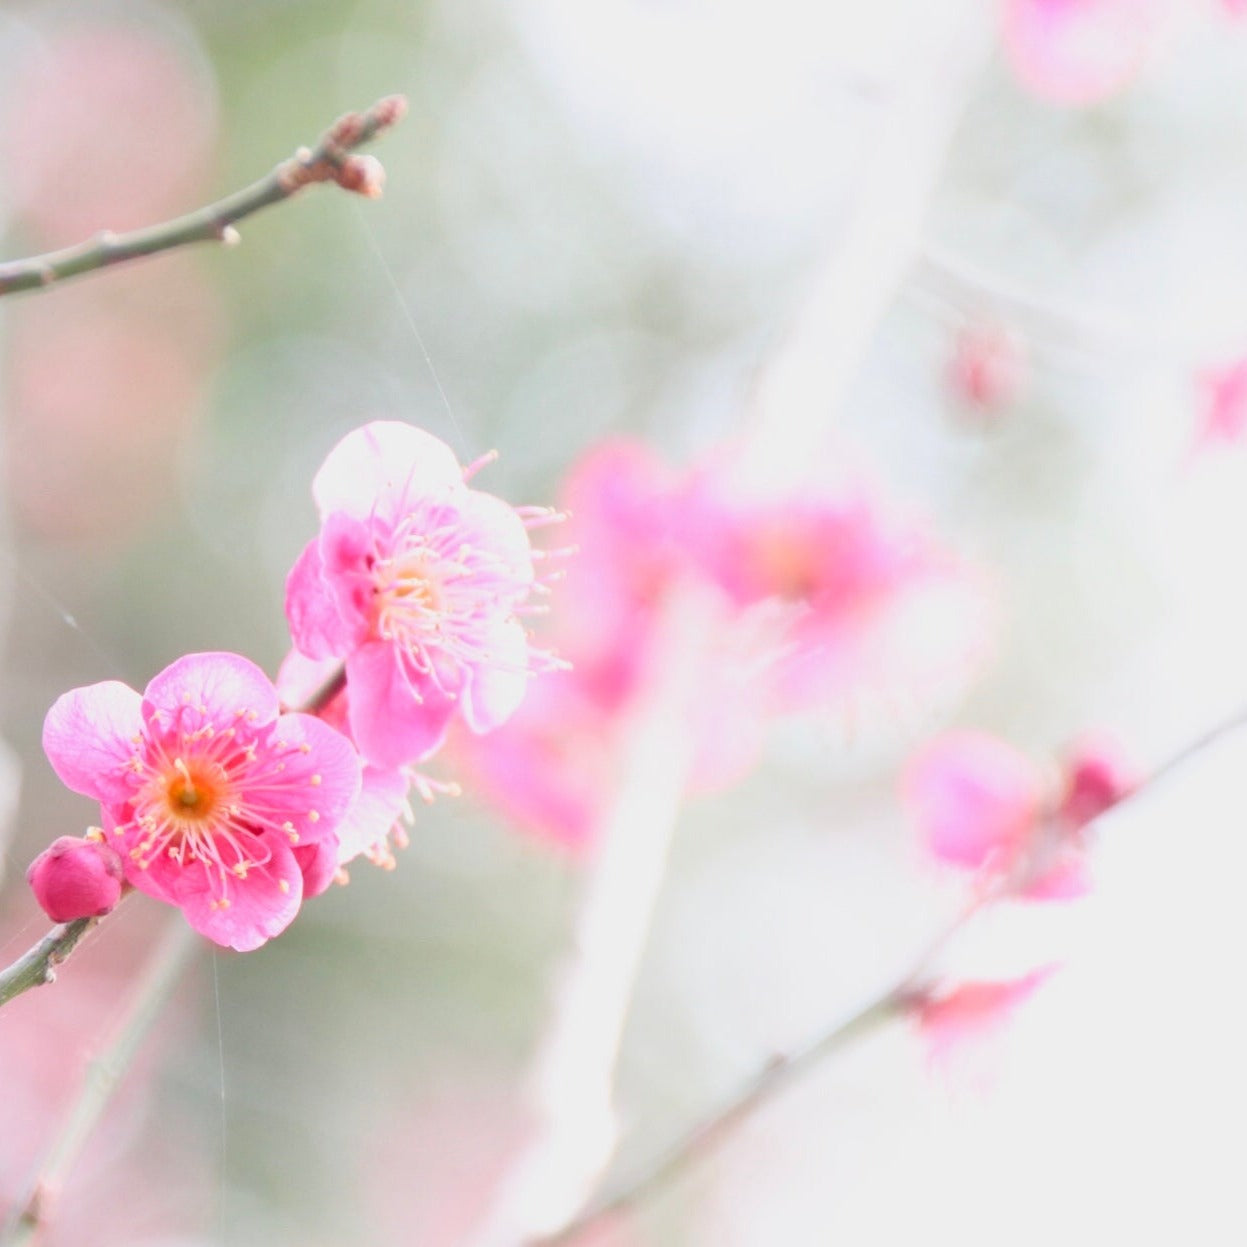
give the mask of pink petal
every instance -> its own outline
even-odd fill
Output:
[[[522,594],[531,584],[534,578],[531,546],[527,530],[513,507],[495,496],[481,491],[469,490],[455,503],[465,543],[488,550],[495,576],[517,594]]]
[[[442,744],[457,702],[425,677],[410,677],[402,667],[402,659],[391,644],[370,641],[359,648],[346,661],[350,728],[360,753],[366,761],[382,768],[396,767],[426,759]]]
[[[398,422],[373,422],[347,435],[331,451],[313,481],[313,493],[323,519],[338,510],[365,520],[375,515],[388,520],[407,510],[407,498],[464,490],[462,471],[452,451],[442,441],[413,426]]]
[[[929,850],[939,859],[953,866],[977,869],[998,855],[1008,858],[1022,846],[1035,827],[1040,808],[1042,785],[1040,773],[1024,755],[989,735],[961,731],[939,739],[909,766],[904,782],[905,796]]]
[[[219,872],[197,864],[183,868],[178,877],[177,901],[191,926],[217,944],[249,952],[283,931],[296,916],[303,896],[303,875],[290,847],[277,836],[252,837],[244,833],[236,837],[246,853],[253,858],[269,857],[264,866],[250,868],[244,880],[227,873],[223,882]],[[218,847],[227,872],[242,857],[238,850],[223,842]],[[217,903],[222,896],[229,902],[223,909]]]
[[[264,797],[264,812],[276,823],[291,822],[294,826],[300,843],[310,843],[331,836],[358,796],[361,779],[361,762],[354,748],[345,736],[319,719],[303,713],[287,713],[278,718],[275,737],[291,747],[282,754],[281,782],[271,781]],[[248,799],[247,810],[258,809],[257,800]]]
[[[154,711],[174,711],[184,706],[194,707],[204,721],[227,727],[240,712],[255,717],[250,721],[262,724],[275,720],[280,710],[276,689],[271,681],[256,664],[236,654],[225,652],[207,652],[187,655],[177,660],[148,683],[143,699],[143,718],[150,723]]]
[[[355,640],[355,630],[343,619],[336,596],[327,579],[320,536],[309,542],[291,570],[286,583],[285,608],[295,647],[310,658],[324,658],[344,654]]]
[[[1049,964],[1015,980],[968,982],[960,984],[939,996],[928,997],[917,1006],[916,1016],[919,1030],[927,1042],[931,1060],[942,1061],[968,1041],[990,1037],[1006,1024],[1018,1007],[1027,1001],[1058,967]]]
[[[46,716],[43,733],[43,747],[57,775],[70,789],[110,805],[126,801],[132,790],[129,763],[135,751],[134,738],[143,732],[139,693],[118,681],[108,681],[68,691],[57,700]]]
[[[393,828],[407,811],[409,783],[407,776],[400,770],[365,766],[359,797],[338,828],[339,850],[336,864],[344,864],[384,843]]]
[[[333,883],[337,875],[338,867],[339,847],[336,835],[322,840],[314,844],[295,846],[292,852],[302,874],[304,900],[323,894]]]
[[[506,721],[522,703],[528,684],[528,646],[526,634],[521,624],[513,618],[494,621],[490,628],[486,645],[491,660],[486,664],[476,667],[469,675],[463,691],[463,715],[470,728],[477,733],[488,732]]]

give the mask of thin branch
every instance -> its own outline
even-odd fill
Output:
[[[81,1149],[172,992],[194,951],[200,946],[199,937],[179,919],[169,924],[158,952],[135,990],[130,1006],[105,1050],[87,1067],[80,1094],[45,1153],[23,1195],[17,1199],[0,1239],[0,1247],[26,1247],[47,1223],[50,1204],[65,1181]]]
[[[989,890],[977,895],[953,923],[932,943],[909,972],[855,1014],[824,1032],[802,1049],[773,1057],[733,1094],[640,1173],[598,1198],[558,1233],[536,1241],[531,1247],[568,1247],[616,1215],[635,1209],[655,1195],[658,1191],[718,1150],[731,1134],[791,1084],[820,1065],[829,1056],[893,1018],[904,1013],[924,995],[924,978],[943,948],[996,893]],[[1247,727],[1247,707],[1243,707],[1162,762],[1111,808],[1114,812],[1135,801],[1196,755],[1237,729]]]
[[[235,223],[272,204],[282,202],[313,183],[333,182],[350,191],[374,198],[381,196],[385,172],[375,158],[350,154],[402,119],[408,106],[402,95],[384,97],[363,113],[346,113],[329,128],[313,148],[301,148],[257,182],[199,210],[164,223],[121,234],[105,231],[80,244],[29,258],[0,264],[0,297],[22,291],[44,289],[60,281],[189,244],[210,241],[233,244],[240,240]]]
[[[83,918],[55,927],[36,944],[18,959],[0,972],[0,1007],[27,990],[55,981],[57,967],[67,959],[82,939],[100,920],[96,918]]]

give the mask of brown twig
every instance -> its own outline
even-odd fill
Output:
[[[267,206],[284,201],[309,185],[332,181],[347,190],[372,198],[382,195],[385,171],[375,157],[354,155],[354,151],[400,121],[408,108],[402,95],[387,96],[362,113],[346,113],[329,128],[313,148],[301,148],[254,184],[196,211],[161,224],[121,234],[104,231],[88,241],[53,252],[0,264],[0,297],[22,291],[44,289],[60,281],[189,244],[210,241],[233,245],[239,241],[236,223]]]

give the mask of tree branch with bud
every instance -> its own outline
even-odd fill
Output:
[[[386,177],[378,159],[355,151],[398,123],[407,111],[406,99],[398,94],[381,99],[365,111],[347,113],[335,121],[312,148],[303,147],[278,165],[265,177],[239,191],[202,208],[167,222],[121,234],[103,231],[90,240],[57,251],[0,264],[0,297],[25,291],[45,289],[62,281],[190,244],[210,241],[234,246],[240,239],[236,224],[267,206],[285,201],[309,185],[334,182],[343,189],[373,199],[381,196]]]

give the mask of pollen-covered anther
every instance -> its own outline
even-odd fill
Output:
[[[319,821],[320,815],[318,811],[314,809],[308,811],[307,817],[310,822],[315,823]]]
[[[322,776],[318,773],[314,773],[309,778],[309,784],[312,786],[320,786],[322,782]]]
[[[279,891],[283,894],[288,894],[290,890],[290,885],[288,881],[284,879],[281,879],[278,884]]]

